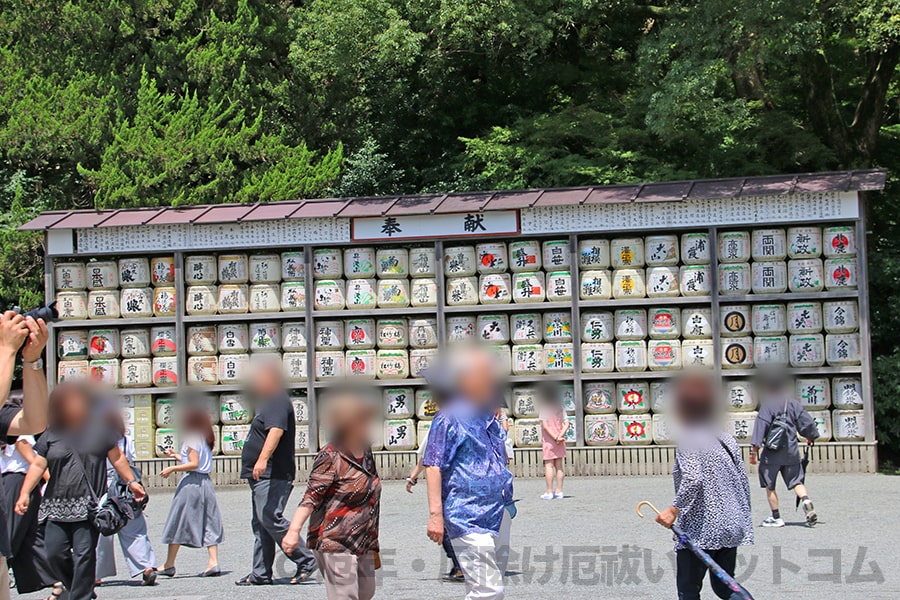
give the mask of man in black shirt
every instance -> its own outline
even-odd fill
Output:
[[[259,364],[254,380],[252,393],[256,402],[256,413],[243,447],[241,478],[248,480],[252,497],[252,527],[255,537],[252,572],[238,581],[237,585],[263,585],[272,583],[272,569],[276,551],[290,525],[283,515],[284,508],[291,493],[295,476],[295,450],[296,427],[294,411],[281,377],[280,363]],[[288,558],[298,566],[291,584],[308,582],[317,567],[315,559],[303,542]]]

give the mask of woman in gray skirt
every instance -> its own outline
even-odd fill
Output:
[[[182,445],[180,455],[169,449],[167,453],[170,457],[179,460],[180,464],[167,467],[159,474],[164,478],[176,472],[185,472],[177,487],[163,532],[162,541],[168,545],[167,557],[164,565],[158,568],[159,574],[168,577],[175,577],[175,560],[181,545],[193,548],[207,548],[209,555],[207,568],[197,576],[204,577],[214,577],[222,574],[218,562],[218,545],[223,541],[223,525],[214,490],[209,474],[212,469],[212,451],[215,441],[209,415],[204,408],[195,406],[183,409],[181,422]]]

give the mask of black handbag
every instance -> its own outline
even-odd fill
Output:
[[[103,536],[110,536],[119,532],[135,515],[134,510],[130,503],[120,495],[108,492],[99,498],[94,490],[84,464],[79,454],[73,450],[73,455],[80,468],[90,493],[92,502],[88,509],[88,518],[92,526]]]
[[[789,427],[788,408],[788,400],[786,400],[783,411],[774,418],[767,432],[765,440],[765,449],[772,451],[777,451],[786,445]]]

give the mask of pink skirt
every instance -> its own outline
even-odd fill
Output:
[[[545,438],[542,443],[543,457],[544,461],[564,458],[566,454],[566,445],[565,441],[557,442],[554,440]]]

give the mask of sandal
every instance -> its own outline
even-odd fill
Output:
[[[312,572],[307,571],[296,573],[294,577],[290,580],[289,585],[299,585],[306,584],[310,583],[314,581]]]
[[[254,578],[252,575],[248,575],[234,582],[236,586],[248,586],[269,585],[273,584],[271,579],[264,579],[262,580]]]
[[[61,597],[65,590],[61,583],[55,583],[52,590],[51,595],[41,600],[57,600]]]

